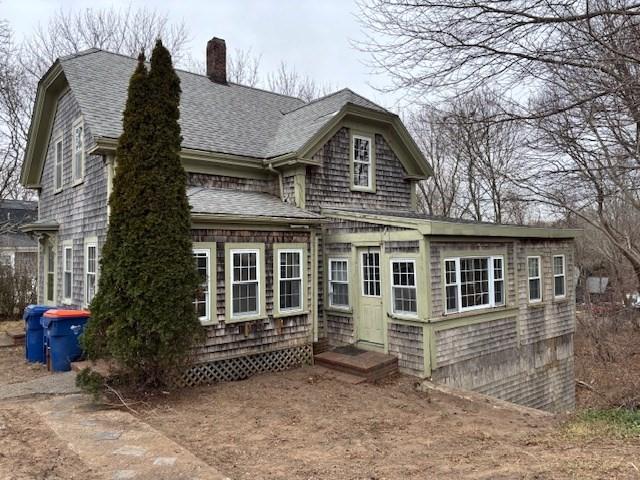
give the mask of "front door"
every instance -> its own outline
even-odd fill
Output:
[[[358,255],[360,278],[359,292],[360,296],[359,303],[359,311],[357,316],[358,322],[357,335],[358,333],[358,340],[374,344],[384,345],[383,326],[382,289],[381,282],[380,259],[380,252],[379,248],[368,247],[358,249]]]

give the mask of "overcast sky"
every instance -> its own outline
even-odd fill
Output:
[[[144,6],[168,13],[172,20],[184,20],[190,31],[191,36],[190,47],[194,58],[204,60],[206,41],[215,35],[226,40],[228,53],[237,48],[251,51],[262,56],[261,71],[265,74],[274,70],[282,60],[295,67],[298,72],[312,76],[319,84],[328,84],[340,88],[347,87],[387,107],[392,107],[393,97],[375,91],[369,84],[384,84],[384,79],[372,75],[369,68],[363,64],[368,57],[351,46],[351,41],[363,38],[361,28],[356,18],[358,10],[354,0],[180,0],[161,1],[141,0],[67,0],[63,1],[43,0],[0,0],[0,17],[9,20],[18,38],[33,31],[39,22],[46,23],[48,17],[62,6],[65,10],[108,7],[126,8],[130,3],[133,7]]]

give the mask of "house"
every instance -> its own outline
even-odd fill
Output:
[[[34,221],[37,217],[37,202],[22,200],[1,200],[0,205],[0,264],[29,273],[35,280],[38,244],[33,238],[18,229],[21,225]]]
[[[207,76],[178,71],[181,81],[182,160],[188,175],[194,258],[207,281],[194,302],[208,338],[196,351],[197,361],[184,379],[187,384],[244,377],[264,370],[277,370],[313,361],[313,344],[352,345],[397,356],[401,372],[480,391],[520,403],[552,409],[571,408],[574,402],[573,351],[575,304],[573,272],[574,258],[573,231],[452,221],[424,216],[416,209],[416,184],[432,174],[431,168],[398,116],[345,88],[312,102],[227,82],[225,40],[214,38],[207,44]],[[83,307],[89,305],[98,285],[100,253],[108,226],[108,204],[128,82],[137,62],[132,58],[94,49],[57,60],[40,81],[22,174],[23,186],[39,191],[39,218],[26,229],[40,238],[39,302]]]

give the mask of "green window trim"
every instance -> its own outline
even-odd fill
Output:
[[[265,265],[265,245],[262,243],[225,243],[225,323],[230,324],[258,320],[267,318],[266,305],[266,288]],[[253,314],[241,315],[233,316],[233,312],[232,308],[233,304],[233,253],[258,252],[257,265],[257,277],[258,285],[257,292],[258,296],[257,303],[257,313]]]
[[[307,277],[308,279],[308,249],[306,244],[302,243],[275,243],[273,247],[273,317],[277,318],[296,315],[302,315],[309,313],[308,306]],[[281,253],[300,253],[300,307],[296,308],[282,309],[280,303],[280,291],[281,275]]]
[[[350,177],[350,188],[352,191],[356,191],[372,193],[376,193],[376,165],[375,142],[375,134],[372,132],[357,131],[352,129],[350,132],[350,143],[349,159],[350,169],[349,173]],[[356,140],[367,140],[369,145],[369,167],[368,186],[356,185],[354,181],[355,169],[356,163],[366,163],[358,161],[355,157],[355,152]]]
[[[202,253],[206,255],[208,276],[207,281],[207,287],[205,309],[205,316],[199,316],[200,323],[205,326],[210,325],[214,325],[218,323],[217,312],[217,268],[216,259],[217,253],[216,246],[216,242],[193,242],[192,246],[192,250],[194,254]],[[196,299],[194,299],[194,306],[196,303]]]

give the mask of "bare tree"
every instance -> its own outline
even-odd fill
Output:
[[[174,61],[178,64],[186,58],[185,50],[189,41],[187,28],[184,22],[174,23],[169,20],[168,15],[146,8],[133,9],[131,5],[125,9],[108,8],[100,9],[89,8],[77,11],[61,9],[54,13],[45,25],[39,25],[24,43],[22,53],[25,67],[29,73],[38,78],[46,71],[57,58],[91,48],[98,48],[135,57],[141,50],[150,52],[157,38],[162,38],[163,42],[172,53]]]
[[[307,102],[327,94],[333,89],[329,84],[320,85],[315,80],[307,75],[301,75],[295,69],[283,61],[280,64],[277,70],[268,75],[266,81],[267,88],[272,91],[285,95],[297,97]]]
[[[227,62],[227,69],[228,79],[232,82],[251,87],[257,87],[260,83],[260,70],[261,56],[252,54],[251,50],[246,50],[236,49],[234,55],[230,56]]]

